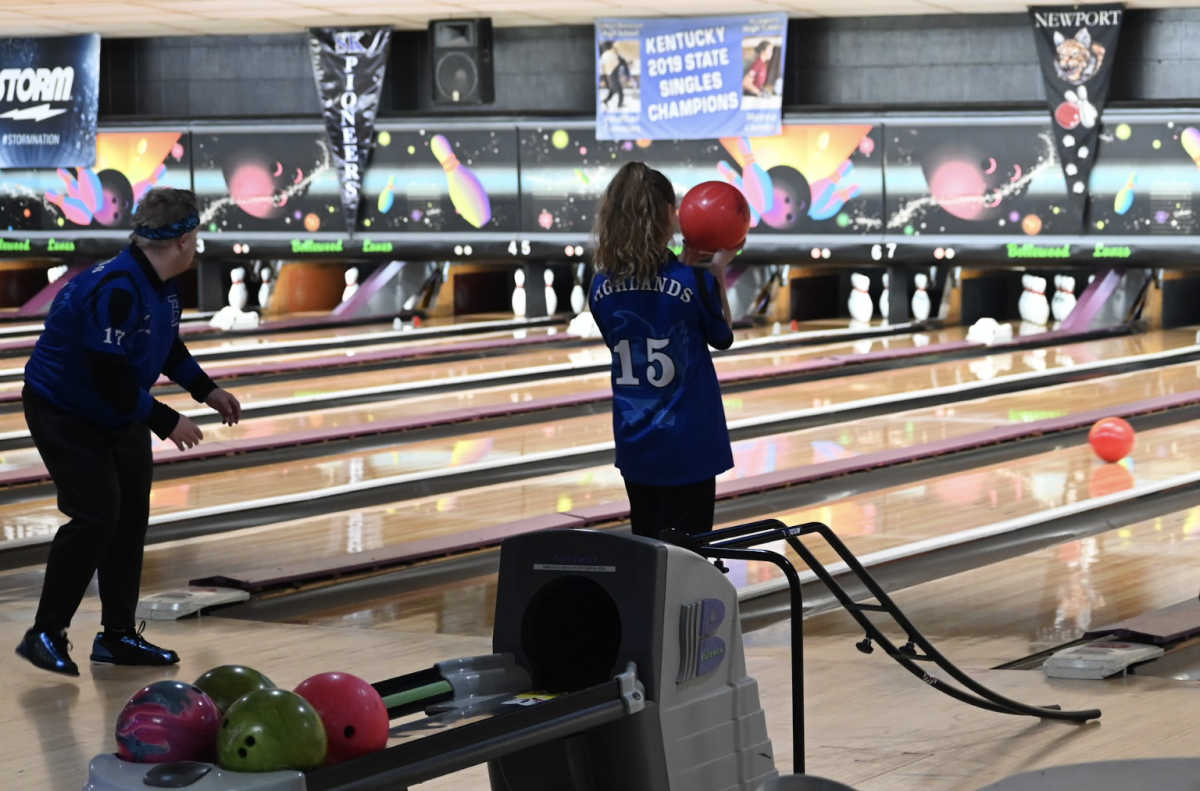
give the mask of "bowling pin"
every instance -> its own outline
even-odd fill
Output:
[[[1053,296],[1050,301],[1050,305],[1051,313],[1056,321],[1060,321],[1059,314],[1061,312],[1062,292],[1062,275],[1056,275],[1054,279],[1055,291]]]
[[[476,228],[481,228],[489,222],[492,216],[489,197],[476,175],[458,160],[449,141],[443,135],[435,135],[430,142],[430,148],[445,172],[451,201],[459,215],[467,222]]]
[[[515,317],[520,318],[525,318],[526,314],[526,295],[524,287],[525,281],[525,274],[522,269],[518,269],[515,273],[515,282],[516,286],[512,295],[512,309]]]
[[[553,271],[549,269],[544,269],[544,278],[545,288],[544,293],[547,315],[552,316],[556,314],[558,305],[557,300],[557,296],[553,287],[554,279],[554,275]]]
[[[244,281],[245,271],[243,267],[237,267],[231,271],[231,279],[232,283],[228,293],[228,305],[237,312],[243,311],[247,303],[248,295]]]
[[[1049,302],[1045,295],[1047,282],[1045,278],[1035,277],[1033,283],[1030,311],[1030,322],[1045,327],[1051,318]]]
[[[1022,277],[1022,282],[1023,290],[1018,303],[1018,312],[1020,319],[1024,322],[1028,321],[1028,315],[1031,293],[1031,286],[1032,276],[1025,273]]]
[[[888,273],[884,273],[882,277],[883,286],[883,290],[880,298],[879,307],[884,323],[888,323],[888,307],[890,291],[889,283],[890,277]]]
[[[930,299],[926,289],[928,285],[928,276],[922,273],[914,275],[915,289],[911,302],[912,313],[915,321],[924,321],[928,319],[930,312]]]
[[[573,313],[577,315],[583,312],[586,306],[586,298],[583,287],[586,264],[579,264],[576,269],[576,273],[575,282],[572,289],[570,297],[570,304]]]
[[[1064,321],[1071,313],[1076,305],[1077,300],[1074,293],[1075,287],[1075,277],[1063,275],[1061,279],[1058,293],[1055,295],[1061,297],[1058,305],[1058,309],[1054,314],[1055,319],[1059,321]]]
[[[342,302],[348,301],[355,295],[359,288],[358,282],[359,272],[357,267],[351,267],[345,271],[345,281],[346,285],[342,297]]]
[[[869,278],[859,273],[852,273],[851,278],[852,289],[848,302],[848,308],[851,318],[855,321],[865,323],[871,320],[874,309],[869,294]]]
[[[774,205],[774,191],[772,179],[765,169],[757,161],[748,138],[739,138],[737,146],[742,160],[742,189],[750,205],[756,209],[760,215],[771,211]]]
[[[272,280],[273,270],[270,266],[263,268],[260,273],[261,283],[258,294],[259,305],[264,310],[269,309],[270,303],[274,288]]]
[[[780,322],[776,321],[772,327],[772,335],[777,336],[781,335],[782,331],[782,326]]]

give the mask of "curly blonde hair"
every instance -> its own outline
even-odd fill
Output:
[[[660,271],[666,262],[666,249],[674,233],[675,193],[670,181],[661,173],[640,162],[630,162],[623,166],[609,184],[597,210],[594,232],[594,265],[597,271],[614,280],[633,278],[637,283],[646,282]]]

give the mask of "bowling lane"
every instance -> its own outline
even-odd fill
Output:
[[[394,342],[373,344],[344,349],[327,347],[313,350],[262,355],[258,353],[267,345],[226,340],[227,345],[192,351],[205,370],[216,378],[224,371],[237,368],[269,368],[280,364],[315,359],[331,359],[330,367],[351,362],[363,355],[397,350],[421,349],[433,354],[467,342],[521,338],[537,338],[559,335],[565,339],[569,337],[560,327],[533,327],[528,329],[495,331],[468,335],[432,336],[410,341],[395,341],[405,333],[385,333]],[[0,359],[0,377],[21,376],[28,360],[26,356]],[[226,354],[239,352],[255,352],[255,356],[246,357],[234,356],[206,361],[205,356],[219,353]],[[22,381],[0,383],[0,394],[20,390]]]
[[[488,377],[531,371],[570,373],[572,369],[606,365],[612,357],[604,345],[554,349],[548,348],[450,363],[432,362],[386,370],[346,372],[341,375],[246,385],[230,384],[230,388],[246,407],[282,402],[296,405],[333,400],[353,393],[376,392],[381,388],[410,386],[414,394],[399,402],[377,402],[346,409],[342,414],[359,423],[375,420],[386,403],[410,416],[423,407],[413,404],[423,386],[448,384],[467,376],[475,377],[484,390],[481,399],[462,402],[462,395],[470,399],[477,390],[441,394],[420,402],[434,411],[496,403],[497,395],[502,401],[527,400],[607,388],[609,373],[574,376],[550,377],[542,381],[506,386],[504,391],[486,388]],[[930,333],[889,337],[872,341],[845,342],[745,353],[718,358],[717,371],[740,371],[789,365],[821,357],[868,354],[877,349],[896,349],[960,339],[965,331],[960,327]],[[209,441],[270,434],[287,430],[284,423],[258,424],[251,411],[242,425],[231,430],[216,425],[203,428]],[[215,414],[209,408],[197,405],[188,394],[173,388],[159,396],[165,403],[191,416]],[[22,412],[13,411],[0,415],[0,438],[23,438],[26,428]],[[762,329],[736,331],[736,339],[750,341],[762,337]],[[313,413],[312,425],[325,425],[324,410]],[[302,423],[310,417],[297,414],[296,419]],[[158,443],[157,448],[173,448],[170,444]],[[405,389],[398,389],[395,396],[404,397]]]
[[[1131,459],[1136,475],[1122,467],[1097,463],[1086,443],[1022,459],[825,503],[760,515],[778,518],[790,524],[816,520],[830,524],[858,556],[919,541],[991,525],[1119,490],[1124,485],[1143,485],[1194,472],[1200,453],[1200,422],[1195,422],[1142,433]],[[421,623],[448,633],[479,634],[475,629],[489,630],[491,609],[487,606],[470,617],[464,613],[446,615],[439,610],[449,598],[491,602],[494,598],[494,577],[482,577],[468,582],[349,605],[305,616],[304,623],[418,631]],[[778,578],[774,565],[725,561],[730,568],[729,578],[739,589]],[[960,622],[971,623],[975,604],[988,593],[959,590],[944,601],[960,609]],[[1011,606],[1020,606],[1021,581],[1001,578]],[[822,562],[832,562],[836,557],[821,543],[807,541]],[[1200,513],[1185,521],[1188,540],[1200,534]],[[766,547],[784,552],[800,567],[804,566],[783,542]],[[620,499],[619,491],[592,489],[593,497]],[[941,615],[915,620],[922,629]],[[340,515],[342,529],[349,527],[353,514]],[[1195,595],[1194,572],[1187,596]],[[470,509],[464,495],[458,504]],[[995,591],[996,600],[1003,601],[1005,594]],[[364,524],[375,524],[363,514]]]
[[[994,666],[1063,645],[1105,625],[1194,598],[1197,590],[1196,570],[1200,562],[1200,510],[1197,506],[905,589],[891,595],[928,638],[938,641],[954,641],[953,657],[967,659],[974,666]],[[862,635],[860,629],[841,610],[809,619],[805,625],[806,636]],[[970,600],[970,606],[955,605]]]
[[[290,496],[363,484],[400,475],[428,475],[451,469],[482,469],[535,456],[568,452],[572,449],[611,449],[611,415],[604,413],[555,420],[556,413],[548,412],[544,424],[470,433],[323,456],[179,478],[157,484],[152,495],[152,516],[245,503],[267,496]],[[1006,424],[1032,413],[1020,406],[1050,400],[1093,410],[1099,402],[1118,403],[1180,389],[1200,389],[1199,365],[1189,364],[1165,377],[1156,372],[1125,375],[1107,386],[1093,382],[1069,385],[1069,395],[1012,395],[977,403],[962,404],[963,414],[954,411],[959,405],[778,435],[779,447],[770,447],[773,469],[797,468],[818,460],[891,447],[894,439],[906,444],[932,441]],[[734,429],[743,421],[756,421],[788,414],[795,405],[822,402],[828,380],[749,390],[725,396],[727,418]],[[54,530],[64,520],[51,497],[0,505],[0,521]],[[36,449],[26,449],[0,455],[0,463],[8,467],[37,464]],[[856,443],[848,438],[853,435],[862,438]]]
[[[524,481],[312,518],[155,546],[147,560],[146,587],[168,587],[194,577],[372,550],[410,540],[450,535],[495,524],[624,499],[623,481],[616,469],[606,465]],[[988,524],[1086,497],[1089,488],[1113,486],[1096,469],[1086,447],[1065,450],[1040,467],[1044,453],[1033,461],[984,467],[917,485],[903,486],[803,509],[783,515],[792,520],[820,519],[837,527],[859,552],[874,551],[965,528],[967,518]],[[960,404],[960,415],[939,417],[935,408],[734,443],[736,467],[722,477],[725,481],[838,458],[840,447],[867,449],[904,446],[1026,418],[1030,392]],[[1189,424],[1145,433],[1134,457],[1139,479],[1155,480],[1180,473],[1176,456],[1187,460],[1200,453],[1200,425]],[[46,541],[62,519],[47,500],[35,518],[6,513],[2,521],[6,540]],[[1094,382],[1048,388],[1042,398],[1087,409],[1097,404],[1086,397]],[[167,498],[178,498],[185,508],[191,485],[171,482],[156,488],[156,509],[167,508]],[[994,415],[991,423],[970,424],[966,414],[981,420],[988,409]],[[751,569],[743,582],[756,582],[763,569]],[[1164,443],[1171,437],[1187,440],[1187,446]],[[1150,470],[1144,474],[1141,459],[1149,458]],[[1132,373],[1125,386],[1139,388]]]

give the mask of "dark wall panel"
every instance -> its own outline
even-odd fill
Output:
[[[1036,105],[1044,98],[1031,29],[1026,14],[947,15],[793,20],[790,26],[785,101],[789,107],[854,106],[875,107]],[[318,107],[304,35],[104,39],[100,115],[197,119],[233,117],[316,116]],[[424,31],[395,33],[382,113],[502,113],[588,114],[594,110],[592,26],[497,28],[494,45],[496,103],[482,107],[435,108],[431,100],[429,56]],[[1200,8],[1128,11],[1119,46],[1110,102],[1194,101],[1200,94],[1200,52],[1189,45],[1200,37]]]

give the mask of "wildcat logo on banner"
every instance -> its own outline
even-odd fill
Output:
[[[787,14],[677,19],[598,19],[594,25],[597,60],[597,138],[603,140],[666,139],[698,139],[775,136],[781,133],[782,79],[787,27]]]
[[[1089,176],[1095,159],[1100,127],[1100,118],[1107,96],[1123,14],[1123,6],[1119,4],[1079,6],[1031,7],[1029,13],[1034,26],[1036,44],[1051,112],[1057,150],[1067,185],[1069,210],[1081,233],[1086,221]]]
[[[369,160],[390,42],[391,27],[373,27],[346,29],[317,28],[309,30],[310,53],[333,159],[339,175],[343,211],[347,230],[352,233],[356,228],[363,175]]]
[[[67,168],[90,167],[95,163],[100,54],[100,35],[90,34],[79,36],[24,39],[0,39],[0,168]]]

